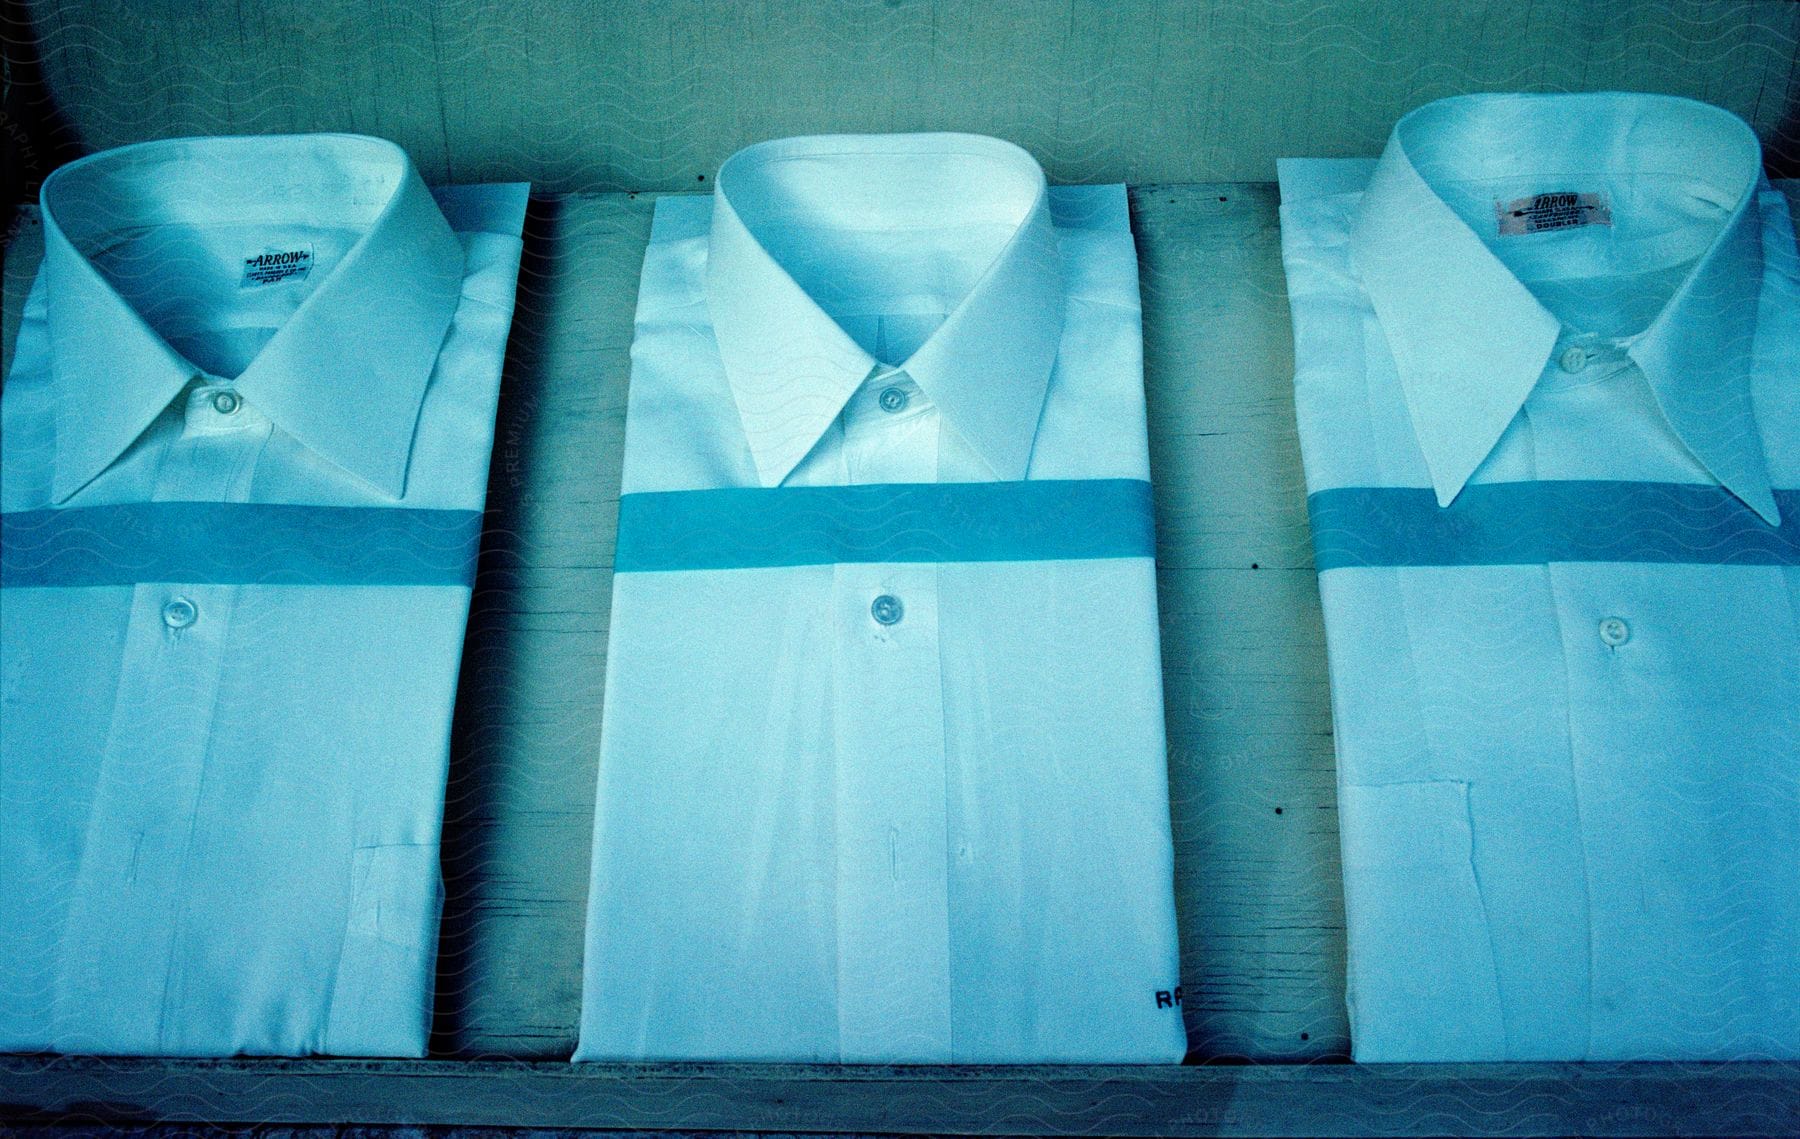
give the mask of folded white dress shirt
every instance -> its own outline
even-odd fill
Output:
[[[372,137],[311,135],[159,141],[106,152],[59,168],[42,187],[45,259],[27,303],[4,399],[0,583],[0,1050],[189,1054],[422,1054],[426,1043],[440,895],[438,849],[449,728],[484,497],[498,385],[519,260],[525,186],[467,187],[431,195],[400,148]]]
[[[1477,95],[1429,104],[1400,121],[1379,163],[1300,159],[1281,164],[1282,236],[1296,340],[1296,398],[1325,617],[1336,734],[1354,1052],[1362,1061],[1800,1057],[1800,490],[1800,268],[1785,200],[1764,181],[1755,134],[1725,111],[1669,96]]]
[[[602,738],[579,1059],[697,1058],[855,1062],[1178,1061],[1183,1054],[1135,256],[1122,186],[1046,189],[1040,168],[1016,146],[969,135],[803,137],[753,146],[723,165],[715,196],[660,199],[638,298]]]

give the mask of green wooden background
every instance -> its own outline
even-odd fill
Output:
[[[1373,154],[1400,113],[1432,98],[1469,91],[1633,89],[1678,93],[1717,103],[1747,118],[1767,142],[1779,174],[1793,175],[1800,160],[1800,4],[1779,0],[904,0],[32,0],[6,38],[36,35],[44,80],[62,122],[56,138],[91,148],[178,134],[344,130],[387,136],[407,146],[430,181],[530,180],[545,190],[674,190],[699,186],[735,148],[769,137],[835,131],[963,130],[1004,136],[1032,150],[1055,181],[1152,183],[1273,180],[1276,157]]]

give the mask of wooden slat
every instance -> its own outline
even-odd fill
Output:
[[[966,130],[1003,136],[1029,147],[1061,182],[1272,181],[1277,156],[1373,154],[1398,115],[1430,99],[1471,90],[1642,90],[1684,94],[1723,105],[1748,119],[1789,166],[1800,161],[1800,124],[1791,105],[1800,6],[1788,0],[1071,0],[606,0],[497,4],[489,0],[324,0],[195,4],[144,0],[30,0],[49,86],[74,135],[91,148],[181,134],[346,130],[389,136],[408,148],[432,182],[528,179],[555,191],[693,188],[738,146],[776,136],[843,131]]]
[[[1004,1135],[1283,1136],[1487,1134],[1513,1136],[1790,1136],[1800,1132],[1800,1065],[1252,1065],[1154,1068],[823,1068],[782,1066],[582,1065],[480,1062],[139,1061],[0,1058],[0,1119],[69,1123],[158,1119],[264,1123],[315,1122],[644,1129],[802,1131]]]
[[[1191,1046],[1198,1055],[1291,1059],[1348,1053],[1343,993],[1344,951],[1332,743],[1323,636],[1293,409],[1291,332],[1280,260],[1276,189],[1264,183],[1145,187],[1131,195],[1140,254],[1152,468],[1157,503],[1159,585],[1183,974]]]
[[[444,865],[447,885],[434,1050],[465,1056],[565,1057],[573,1051],[580,1001],[584,919],[624,429],[625,398],[636,287],[653,201],[621,194],[598,197],[535,199],[528,214],[526,252],[497,420],[487,522],[458,696],[446,806]]]

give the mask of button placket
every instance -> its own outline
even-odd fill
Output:
[[[949,888],[942,682],[936,608],[938,567],[924,563],[912,565],[845,564],[834,569],[835,676],[834,723],[837,781],[840,1058],[848,1063],[893,1060],[897,1042],[949,1056]]]
[[[190,897],[190,827],[169,827],[165,821],[194,819],[204,809],[205,775],[214,732],[215,710],[234,607],[232,586],[141,584],[135,587],[105,753],[95,779],[87,847],[83,850],[66,931],[62,985],[105,985],[115,994],[103,1021],[72,1022],[66,1030],[76,1038],[133,1024],[138,1046],[153,1052],[179,1048],[181,1022],[162,1013],[182,982],[185,901]]]
[[[185,900],[191,895],[189,828],[161,828],[158,820],[194,818],[206,810],[207,767],[217,724],[217,702],[242,586],[188,581],[138,584],[134,590],[121,671],[112,697],[111,724],[95,787],[89,850],[85,851],[75,895],[96,903],[71,915],[66,936],[69,961],[83,960],[86,978],[68,978],[69,984],[103,984],[120,993],[106,1025],[71,1024],[73,1034],[114,1032],[127,1019],[146,1032],[137,1045],[150,1052],[180,1050],[184,1022],[161,1011],[179,1005],[190,965],[182,947],[188,938],[206,936],[186,926]],[[269,423],[234,392],[203,376],[184,398],[182,434],[165,452],[150,500],[246,502],[251,478],[269,433]],[[238,402],[234,414],[223,414],[214,399],[227,392]],[[119,930],[155,930],[143,938],[120,938]]]

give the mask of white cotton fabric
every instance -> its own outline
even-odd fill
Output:
[[[1359,1060],[1746,1059],[1800,1055],[1800,570],[1790,565],[1708,564],[1572,561],[1522,565],[1340,566],[1321,573],[1338,763],[1354,1053]],[[1781,522],[1772,488],[1800,488],[1800,271],[1786,201],[1764,181],[1750,128],[1717,108],[1661,95],[1476,95],[1429,104],[1400,121],[1380,161],[1289,160],[1281,163],[1282,239],[1296,341],[1296,404],[1309,493],[1347,487],[1430,488],[1442,508],[1478,484],[1605,480],[1723,487],[1746,530]],[[1496,210],[1536,193],[1605,195],[1612,221],[1502,236]],[[1646,516],[1614,521],[1622,534],[1681,523]]]
[[[438,850],[452,704],[470,595],[468,586],[163,583],[4,589],[0,619],[0,1050],[197,1055],[260,1054],[423,1055],[427,1042],[441,891]],[[43,186],[46,255],[26,308],[4,398],[3,508],[8,512],[171,501],[480,510],[484,502],[497,393],[518,268],[526,187],[510,185],[428,191],[402,150],[386,141],[345,134],[168,140],[108,151],[58,169]],[[308,274],[246,286],[245,258],[304,248],[312,260]],[[164,616],[175,599],[192,605],[192,623],[177,629]],[[108,536],[123,564],[136,557],[130,534]],[[241,401],[228,415],[214,401],[228,391]],[[268,550],[270,572],[282,570],[283,550]]]
[[[1154,568],[1150,556],[1091,560],[851,564],[619,573],[614,580],[578,1060],[687,1059],[877,1062],[1177,1062],[1183,1055]],[[967,135],[801,137],[754,146],[724,164],[714,196],[661,198],[640,281],[622,491],[1148,477],[1136,263],[1123,187],[1047,188],[1037,164],[1012,145]],[[904,604],[899,622],[873,620],[872,601],[886,594]]]

